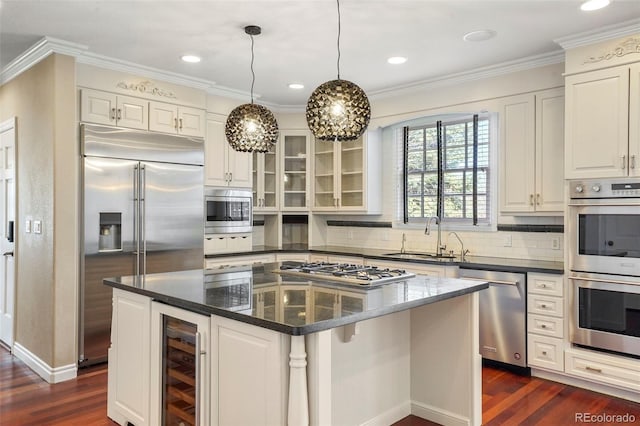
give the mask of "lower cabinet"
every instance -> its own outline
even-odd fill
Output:
[[[531,367],[536,367],[560,372],[564,371],[565,326],[564,317],[564,280],[562,275],[555,275],[535,273],[528,273],[527,280],[527,341],[528,345],[527,364]]]
[[[120,425],[133,424],[137,426],[156,425],[149,419],[150,338],[151,300],[147,297],[113,288],[113,311],[111,331],[111,345],[108,351],[108,394],[107,415]]]
[[[150,366],[151,370],[150,391],[150,425],[209,425],[209,381],[210,355],[208,354],[210,317],[198,314],[156,302],[152,302],[151,319],[151,349]]]
[[[289,337],[280,333],[221,317],[211,315],[211,393],[210,397],[211,417],[210,425],[250,425],[255,426],[282,425],[286,424],[288,369]]]
[[[588,380],[605,384],[619,388],[639,392],[640,390],[640,360],[606,353],[597,352],[579,348],[569,348],[565,353],[566,373]]]

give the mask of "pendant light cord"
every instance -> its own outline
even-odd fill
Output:
[[[335,0],[337,1],[338,24],[337,48],[337,54],[338,52],[337,61],[337,79],[340,80],[340,38],[341,30],[340,9],[340,5],[339,0]]]
[[[251,91],[251,104],[255,103],[254,102],[253,94],[255,79],[255,74],[253,66],[254,64],[254,39],[253,35],[250,35],[251,41],[251,62],[250,67],[252,76]]]

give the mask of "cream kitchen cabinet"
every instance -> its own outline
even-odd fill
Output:
[[[562,372],[564,368],[564,349],[565,325],[563,313],[564,297],[564,280],[562,275],[557,275],[534,273],[528,273],[527,278],[528,305],[527,322],[527,336],[528,346],[527,362],[530,367],[535,367]]]
[[[161,102],[149,101],[149,130],[153,131],[199,137],[205,137],[205,110],[182,106]]]
[[[510,97],[503,105],[500,120],[500,210],[503,214],[526,213],[562,213],[564,206],[563,174],[564,106],[564,89],[552,89],[532,94]]]
[[[113,312],[111,330],[111,343],[108,353],[108,375],[107,416],[119,424],[154,425],[150,420],[150,402],[149,397],[150,375],[149,358],[150,360],[150,343],[151,298],[118,289],[113,289]]]
[[[252,159],[251,154],[242,152],[235,151],[227,142],[224,130],[226,117],[218,114],[207,113],[206,128],[205,151],[205,184],[213,186],[227,186],[239,188],[247,188],[251,187],[251,167]]]
[[[354,141],[334,143],[316,140],[314,144],[313,163],[314,174],[313,181],[313,211],[320,213],[327,212],[338,212],[372,214],[381,213],[382,208],[381,189],[381,130],[369,130],[360,138]]]
[[[143,99],[90,89],[81,89],[81,97],[80,120],[83,122],[118,126],[137,129],[148,130],[149,122],[149,102]]]
[[[211,255],[223,253],[246,252],[250,251],[252,247],[252,233],[233,233],[229,234],[206,234],[204,240],[204,255]]]
[[[279,164],[278,159],[279,147],[277,143],[269,152],[263,153],[253,153],[253,168],[252,172],[253,194],[253,209],[254,213],[277,213],[279,205],[279,198],[278,194],[279,184]]]
[[[256,263],[270,263],[275,261],[275,254],[259,254],[255,255],[229,256],[210,258],[205,259],[205,269],[218,269],[233,266],[252,265]]]
[[[309,177],[310,141],[311,137],[309,131],[292,131],[282,131],[280,142],[281,146],[282,194],[280,210],[285,211],[307,211],[309,206],[309,198],[310,186]]]
[[[565,167],[565,178],[595,178],[639,176],[640,158],[640,64],[633,64],[598,70],[569,76],[565,78],[566,101]]]

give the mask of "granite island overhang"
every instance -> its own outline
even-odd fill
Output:
[[[280,396],[266,414],[276,424],[359,424],[372,421],[393,422],[411,413],[440,423],[481,424],[481,359],[478,353],[478,291],[488,288],[488,283],[460,279],[418,276],[370,288],[326,281],[285,276],[276,272],[280,264],[265,264],[231,269],[213,274],[198,270],[105,279],[105,284],[121,292],[134,293],[154,302],[212,318],[209,361],[217,360],[217,365],[209,366],[212,390],[201,404],[210,406],[205,418],[211,418],[210,425],[232,421],[236,424],[249,424],[254,418],[243,414],[252,410],[231,410],[228,398],[223,405],[218,397],[235,394],[213,371],[224,368],[226,376],[233,367],[241,370],[243,366],[219,365],[226,349],[216,342],[215,327],[258,327],[277,335],[280,342],[280,359],[273,368],[283,370],[283,383],[270,391]],[[156,392],[151,391],[150,411],[154,412]],[[112,350],[119,340],[112,329]],[[231,405],[248,405],[246,398]],[[242,383],[233,383],[234,388],[243,389]],[[152,343],[151,356],[158,350]],[[118,311],[114,309],[114,328]]]

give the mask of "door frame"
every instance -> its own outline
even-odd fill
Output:
[[[9,132],[13,132],[13,154],[14,190],[13,194],[14,198],[13,205],[14,203],[13,219],[14,223],[12,248],[13,266],[13,279],[10,283],[5,282],[4,285],[13,287],[9,293],[3,287],[0,291],[5,291],[5,294],[12,294],[12,298],[7,302],[11,304],[12,319],[11,317],[11,325],[10,342],[2,342],[9,346],[12,353],[15,340],[15,332],[16,328],[15,319],[16,293],[17,249],[16,251],[19,232],[17,216],[18,207],[17,202],[18,194],[17,175],[17,119],[15,116],[0,123],[0,135]],[[8,222],[2,224],[1,236],[4,240],[6,236]],[[4,209],[4,198],[0,202],[0,208]],[[4,256],[2,260],[4,263]],[[4,279],[2,276],[0,279]]]

